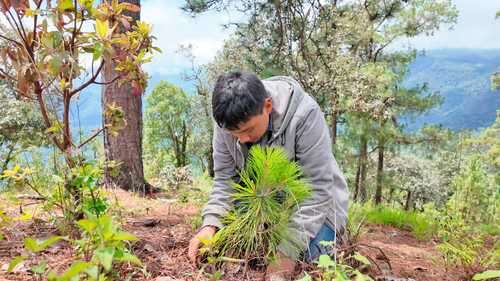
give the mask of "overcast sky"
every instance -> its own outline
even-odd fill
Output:
[[[189,65],[182,55],[176,53],[180,44],[192,44],[199,63],[204,63],[210,61],[218,50],[222,47],[223,42],[231,32],[222,28],[222,24],[238,18],[237,14],[211,12],[203,14],[195,18],[191,18],[179,9],[184,1],[180,0],[142,0],[142,19],[153,24],[153,32],[157,38],[156,45],[162,49],[163,53],[155,56],[154,61],[146,66],[147,72],[166,75],[179,73]],[[495,12],[500,9],[500,0],[453,0],[460,12],[458,22],[452,30],[445,26],[432,37],[419,37],[399,43],[403,45],[410,44],[419,49],[452,48],[500,48],[500,20],[495,20]]]

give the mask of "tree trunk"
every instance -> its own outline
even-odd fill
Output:
[[[368,145],[366,137],[361,137],[360,151],[358,164],[359,174],[359,178],[357,175],[356,180],[356,191],[359,195],[359,201],[361,202],[365,202],[367,197],[367,195],[365,183],[367,168],[367,145]]]
[[[410,207],[411,199],[412,191],[410,190],[409,189],[407,195],[404,209],[407,211],[409,211]]]
[[[337,131],[337,112],[334,110],[333,110],[331,123],[332,137],[331,135],[332,141],[332,145],[334,146],[336,145]]]
[[[205,116],[209,123],[208,125],[209,131],[209,137],[210,143],[208,151],[206,152],[207,164],[208,173],[210,177],[214,177],[215,175],[214,170],[213,147],[213,135],[212,118],[210,108],[210,95],[208,91],[204,88],[200,86],[201,87],[197,87],[197,91],[198,95],[202,97],[202,100],[201,100],[204,111]]]
[[[214,172],[214,165],[213,152],[213,148],[211,145],[210,148],[208,152],[207,151],[208,168],[208,173],[210,177],[214,177],[215,173]]]
[[[361,164],[360,160],[358,160],[358,165],[355,180],[355,191],[353,197],[353,199],[355,202],[358,201],[359,191],[359,182],[360,178]]]
[[[375,204],[378,205],[382,202],[382,192],[383,182],[384,172],[383,174],[384,161],[385,141],[382,137],[379,139],[378,148],[378,157],[377,174],[376,187],[375,200]]]
[[[107,187],[118,187],[127,190],[149,192],[146,187],[149,187],[144,178],[142,155],[142,131],[143,127],[142,114],[142,96],[133,93],[131,85],[127,83],[123,83],[120,87],[117,82],[108,85],[104,85],[102,89],[102,110],[105,111],[108,105],[114,105],[118,106],[123,110],[126,123],[125,127],[115,136],[111,135],[106,129],[104,136],[104,145],[105,157],[107,161],[114,161],[119,163],[118,173],[105,172],[105,183]],[[105,81],[110,81],[116,77],[115,66],[112,62],[105,62],[102,75]],[[133,24],[140,19],[140,12],[136,13],[126,12],[127,15],[133,18]],[[125,1],[121,0],[118,2],[126,2],[140,6],[140,0],[131,0]],[[112,121],[103,116],[103,121],[106,125]]]

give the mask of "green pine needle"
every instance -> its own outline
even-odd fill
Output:
[[[288,234],[288,224],[291,217],[297,209],[299,204],[310,195],[310,186],[301,178],[302,174],[297,163],[289,161],[285,149],[278,147],[266,147],[254,146],[249,153],[249,158],[245,168],[240,174],[240,183],[231,183],[234,190],[232,197],[234,206],[224,218],[225,227],[220,230],[215,241],[215,251],[219,257],[229,257],[246,259],[248,261],[255,259],[267,261],[276,257],[278,245],[282,242],[286,242],[297,247],[298,252],[298,243]]]

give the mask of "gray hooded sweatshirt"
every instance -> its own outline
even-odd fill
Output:
[[[346,182],[333,156],[329,130],[322,112],[319,106],[312,97],[305,93],[299,83],[288,77],[278,76],[263,80],[263,84],[272,98],[273,108],[271,113],[272,127],[271,137],[260,145],[281,146],[285,148],[290,159],[297,162],[301,167],[303,174],[310,184],[312,191],[312,195],[302,203],[290,221],[289,230],[297,239],[302,249],[306,250],[309,243],[317,234],[324,223],[339,231],[345,226],[348,207],[348,191]],[[202,212],[203,226],[209,225],[222,228],[221,218],[232,206],[230,181],[237,176],[238,172],[243,169],[248,152],[246,146],[242,144],[226,130],[215,125],[213,143],[214,169],[215,173],[213,190]],[[296,259],[298,255],[293,246],[282,242],[277,250],[290,257]]]

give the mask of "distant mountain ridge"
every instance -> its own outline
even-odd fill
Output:
[[[406,85],[414,85],[426,82],[432,91],[437,91],[445,98],[442,105],[419,117],[412,121],[408,121],[408,130],[416,130],[425,123],[436,124],[441,124],[445,127],[455,130],[464,129],[478,129],[487,127],[495,121],[496,109],[500,109],[500,91],[492,91],[490,81],[491,74],[500,69],[500,49],[491,50],[475,49],[441,49],[428,51],[418,57],[410,66],[410,72],[406,80]]]

